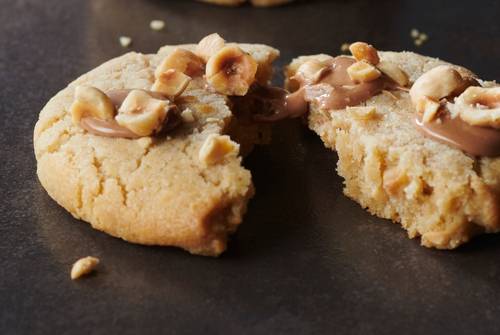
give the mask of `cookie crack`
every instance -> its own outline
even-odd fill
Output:
[[[64,111],[63,115],[58,115],[49,119],[40,129],[37,129],[36,138],[34,139],[35,141],[43,135],[46,131],[50,129],[57,123],[61,121],[64,117],[66,113],[66,111]]]
[[[144,151],[139,159],[136,160],[136,168],[129,174],[131,175],[138,171],[141,168],[144,161],[144,159],[146,159],[150,152],[152,148],[152,146],[150,143],[144,150]]]

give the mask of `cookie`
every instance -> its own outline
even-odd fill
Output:
[[[288,3],[294,1],[292,0],[249,0],[250,3],[255,6],[262,7],[267,7],[280,5]],[[247,1],[245,0],[197,0],[200,1],[210,3],[218,5],[229,6],[237,6],[241,5]]]
[[[500,147],[499,115],[500,89],[496,84],[480,81],[470,70],[432,58],[409,52],[379,52],[366,43],[357,43],[350,46],[354,57],[319,55],[298,57],[286,68],[287,86],[296,92],[291,96],[309,103],[308,126],[320,136],[326,147],[336,151],[338,155],[337,171],[345,180],[344,193],[373,214],[400,223],[410,238],[421,237],[422,246],[444,249],[453,249],[481,233],[494,233],[500,231],[499,204],[500,182]]]
[[[90,223],[92,227],[130,242],[143,244],[180,247],[194,254],[217,256],[226,249],[228,237],[240,225],[249,200],[255,194],[250,172],[241,165],[241,148],[248,152],[254,144],[262,140],[264,128],[252,123],[241,123],[235,117],[228,92],[237,86],[239,91],[230,93],[244,95],[244,86],[250,85],[254,80],[266,86],[272,72],[272,62],[280,53],[275,49],[264,45],[250,44],[225,44],[218,36],[210,35],[207,42],[218,42],[210,48],[205,45],[164,46],[155,54],[142,54],[131,52],[109,61],[81,76],[54,96],[42,110],[34,130],[34,146],[37,163],[37,174],[42,185],[51,197],[75,217]],[[220,64],[230,62],[236,70],[240,63],[233,65],[236,60],[244,60],[255,67],[245,83],[239,78],[217,76]],[[226,59],[228,51],[241,53],[241,58]],[[208,80],[204,71],[210,68],[215,74]]]

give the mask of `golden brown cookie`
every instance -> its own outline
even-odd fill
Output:
[[[298,90],[297,78],[309,77],[312,83],[322,85],[307,85],[306,96],[310,95],[308,126],[321,137],[325,145],[338,153],[337,171],[345,180],[345,194],[375,215],[398,222],[406,229],[410,238],[421,237],[421,245],[443,249],[453,249],[478,234],[499,232],[500,228],[499,205],[500,184],[499,131],[489,127],[490,145],[478,147],[472,138],[460,127],[458,141],[461,147],[425,134],[429,127],[449,126],[447,119],[460,116],[450,114],[466,94],[465,88],[471,84],[477,91],[493,84],[478,81],[470,71],[439,60],[409,52],[379,52],[376,59],[365,44],[353,52],[357,59],[351,57],[334,58],[327,55],[306,56],[297,58],[288,66],[286,74],[289,88]],[[487,115],[493,115],[495,103],[488,107],[469,104],[469,108],[478,108]],[[340,63],[344,72],[329,72],[332,62]],[[371,92],[360,99],[359,89],[362,85]],[[423,118],[427,118],[424,129],[416,123]],[[477,98],[474,102],[487,105],[489,100]],[[339,92],[344,100],[330,98]],[[454,119],[463,127],[471,128],[461,120]],[[472,132],[482,132],[484,128],[474,128]],[[500,100],[498,92],[494,101]],[[324,79],[330,77],[329,85]]]
[[[260,129],[256,126],[241,126],[249,135],[237,137],[248,142],[236,143],[231,136],[234,123],[238,123],[229,106],[228,97],[212,89],[207,89],[203,77],[196,78],[193,67],[184,69],[189,75],[171,69],[180,63],[168,64],[165,71],[158,71],[168,57],[176,52],[198,54],[198,45],[164,46],[155,54],[146,55],[132,52],[111,60],[83,75],[54,96],[42,110],[34,131],[34,143],[39,180],[50,196],[74,216],[90,223],[93,228],[134,243],[180,247],[196,254],[216,256],[225,250],[229,233],[233,233],[241,222],[248,202],[254,193],[250,172],[241,165],[240,145],[249,149],[257,140]],[[178,94],[172,87],[183,84],[186,76],[191,79],[180,95],[171,98],[176,107],[181,123],[165,134],[152,132],[149,136],[137,135],[130,138],[100,136],[85,130],[70,114],[83,108],[87,114],[92,101],[88,96],[102,98],[94,92],[116,92],[123,89],[135,89],[135,94],[127,93],[127,108],[122,104],[117,115],[122,115],[120,129],[133,125],[129,130],[143,132],[171,117],[166,98],[150,91],[160,78],[164,81],[159,89]],[[269,80],[271,63],[279,54],[277,50],[264,45],[230,44],[244,50],[256,63],[258,80],[264,84]],[[145,117],[139,121],[142,128],[137,128],[136,117],[142,109],[152,112],[144,126]],[[75,88],[79,88],[80,100],[76,104]],[[139,105],[134,113],[134,102]],[[168,113],[153,114],[160,110]],[[100,108],[110,106],[94,104]],[[96,115],[105,118],[106,113]]]

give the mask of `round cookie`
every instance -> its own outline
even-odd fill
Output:
[[[229,155],[216,164],[208,164],[201,159],[200,150],[208,138],[219,137],[230,132],[234,118],[225,96],[195,87],[188,87],[177,103],[179,110],[189,110],[193,117],[167,136],[147,137],[132,139],[103,137],[90,134],[72,122],[69,110],[73,100],[75,87],[83,85],[96,87],[106,92],[117,89],[150,89],[154,80],[154,72],[159,63],[176,48],[169,46],[160,49],[159,54],[145,55],[132,52],[107,62],[77,79],[53,97],[42,110],[34,131],[34,144],[39,180],[50,196],[74,216],[90,223],[92,227],[131,242],[152,245],[177,246],[196,254],[216,256],[225,250],[229,234],[235,231],[242,220],[248,201],[254,193],[250,172],[241,166],[241,155]],[[242,45],[241,48],[250,53],[259,64],[261,80],[268,80],[266,72],[278,54],[278,50],[262,45]],[[189,50],[195,50],[196,45],[182,45]],[[249,147],[254,143],[241,143]]]

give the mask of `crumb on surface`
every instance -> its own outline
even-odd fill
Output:
[[[410,35],[413,39],[414,45],[416,46],[420,46],[425,42],[428,40],[428,35],[425,33],[423,33],[418,30],[414,28],[410,31]]]
[[[165,26],[165,22],[162,20],[155,19],[157,20],[152,20],[150,23],[150,28],[153,30],[158,31],[162,30]]]
[[[119,38],[119,42],[121,46],[125,48],[130,46],[132,42],[132,39],[130,37],[126,36],[120,36]]]
[[[349,52],[349,48],[350,44],[348,43],[343,43],[340,48],[341,52]]]
[[[71,271],[71,279],[74,280],[79,278],[92,272],[96,267],[98,265],[100,261],[97,257],[87,256],[76,261],[73,265]]]

